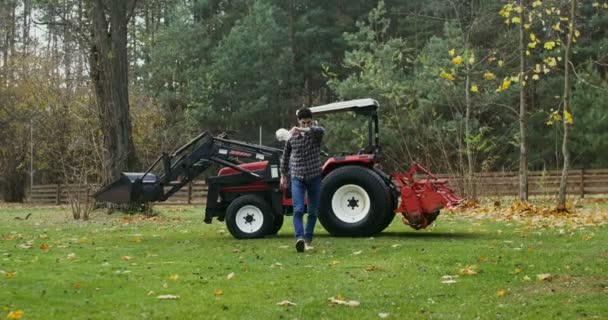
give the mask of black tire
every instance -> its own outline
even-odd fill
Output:
[[[319,216],[319,220],[325,229],[331,234],[335,236],[362,237],[372,235],[384,229],[388,219],[387,213],[392,209],[390,189],[378,174],[367,168],[360,166],[347,166],[336,169],[324,178],[321,193]]]
[[[231,202],[226,211],[226,224],[227,228],[234,238],[241,239],[246,239],[261,238],[268,234],[273,229],[274,217],[270,205],[261,197],[254,195],[242,195]]]
[[[377,231],[377,233],[379,233],[383,231],[391,224],[395,217],[395,212],[393,211],[397,208],[392,208],[395,206],[393,205],[389,205],[391,206],[387,206],[387,209],[384,216],[383,221]],[[394,204],[393,197],[392,193],[388,198],[392,200],[388,203]]]
[[[283,214],[279,214],[274,216],[273,226],[271,230],[268,235],[276,235],[278,232],[282,227],[284,220],[284,216]]]

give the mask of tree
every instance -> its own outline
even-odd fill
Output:
[[[129,108],[128,77],[129,66],[127,52],[127,29],[137,0],[88,0],[88,14],[91,20],[90,29],[91,33],[90,54],[89,60],[91,77],[95,91],[101,127],[103,133],[104,159],[103,163],[104,181],[110,181],[117,179],[123,170],[136,167],[137,161],[132,136],[132,132]]]

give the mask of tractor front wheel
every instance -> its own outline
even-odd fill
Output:
[[[230,233],[237,239],[250,239],[263,237],[271,232],[274,224],[272,211],[269,205],[263,198],[253,195],[243,195],[233,200],[228,207],[226,211],[226,226]]]
[[[324,228],[331,234],[335,236],[363,237],[372,235],[380,231],[386,226],[387,214],[390,210],[391,199],[390,190],[384,181],[373,171],[365,167],[357,166],[346,166],[337,169],[330,173],[323,181],[320,204],[319,219]]]

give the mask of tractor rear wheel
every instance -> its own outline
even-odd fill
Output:
[[[272,211],[268,203],[261,197],[254,195],[242,195],[232,201],[226,211],[226,226],[230,233],[237,239],[246,239],[261,238],[268,234],[272,230],[274,221]]]
[[[273,226],[268,234],[269,235],[276,235],[281,228],[283,224],[284,220],[284,216],[283,214],[279,214],[274,216]]]
[[[341,236],[358,237],[369,236],[381,231],[387,225],[387,214],[391,209],[391,197],[389,188],[379,175],[367,168],[359,166],[345,166],[335,170],[325,177],[322,188],[320,201],[319,220],[325,229],[334,236]]]

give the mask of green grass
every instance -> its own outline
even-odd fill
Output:
[[[219,221],[209,225],[202,224],[202,207],[156,207],[161,216],[153,220],[125,220],[125,215],[94,212],[90,221],[78,222],[71,220],[68,208],[30,208],[6,207],[0,210],[0,271],[0,320],[14,309],[22,309],[26,319],[380,319],[378,313],[389,313],[388,319],[489,319],[608,318],[608,227],[589,227],[574,229],[534,229],[519,224],[503,223],[441,214],[433,227],[423,231],[414,231],[396,219],[384,233],[372,238],[332,238],[319,225],[314,252],[297,254],[293,246],[293,232],[289,218],[277,236],[259,240],[234,240]],[[460,275],[453,284],[442,284],[442,275],[459,275],[460,269],[477,264],[477,274],[469,276]],[[326,299],[338,296],[362,302],[359,307],[331,306]],[[161,294],[179,295],[181,299],[166,301],[156,299]],[[536,275],[550,272],[553,281],[538,281]],[[276,306],[283,299],[298,304],[291,307]],[[28,220],[14,219],[28,214],[33,213]],[[226,279],[230,272],[236,273],[232,279]],[[48,250],[40,249],[43,244],[51,246]]]

